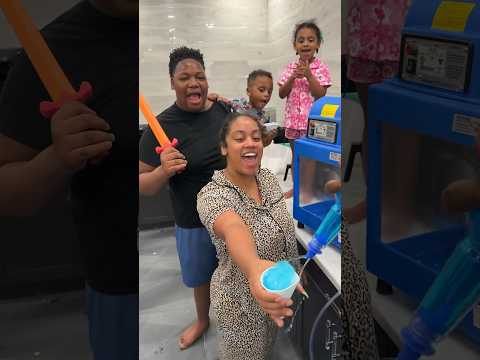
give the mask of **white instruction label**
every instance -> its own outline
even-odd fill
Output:
[[[458,133],[466,135],[475,136],[477,131],[480,127],[480,118],[477,118],[470,116],[462,114],[454,114],[454,117],[452,125],[452,131]]]
[[[480,303],[478,303],[474,306],[473,313],[473,319],[474,327],[479,328],[480,330]]]
[[[341,154],[339,153],[334,152],[330,152],[329,154],[329,158],[330,160],[340,162],[341,160]]]

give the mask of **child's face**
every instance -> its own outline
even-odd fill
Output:
[[[247,89],[247,93],[249,97],[250,102],[254,108],[261,110],[267,105],[271,97],[272,92],[273,88],[273,80],[266,76],[258,76],[250,84]]]
[[[295,41],[294,47],[300,57],[301,60],[308,60],[312,59],[315,55],[316,51],[320,48],[320,42],[316,35],[314,30],[309,28],[303,28],[298,31]]]

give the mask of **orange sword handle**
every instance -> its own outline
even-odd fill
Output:
[[[172,139],[171,143],[167,145],[161,146],[157,146],[155,149],[155,150],[157,154],[161,154],[164,150],[170,147],[176,147],[178,145],[178,141],[175,137],[174,139]]]
[[[91,85],[89,82],[83,81],[80,86],[79,91],[71,95],[66,95],[59,101],[42,101],[40,104],[40,111],[43,116],[50,119],[61,106],[63,104],[68,101],[79,101],[83,103],[86,103],[88,99],[92,96],[93,90]]]

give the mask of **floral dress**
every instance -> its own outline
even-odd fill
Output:
[[[350,80],[361,83],[373,83],[380,82],[395,75],[398,71],[400,51],[401,32],[408,7],[408,0],[349,0],[347,19],[347,47],[348,61],[347,76]]]
[[[295,139],[305,134],[307,129],[308,121],[308,116],[314,100],[310,90],[308,81],[305,77],[300,79],[295,79],[291,90],[287,98],[285,109],[284,126],[286,129],[286,137],[290,139]],[[310,64],[310,69],[313,75],[316,77],[320,84],[327,87],[331,85],[331,78],[328,66],[316,57]],[[278,83],[279,86],[283,86],[292,75],[299,63],[298,60],[287,65],[281,74]]]

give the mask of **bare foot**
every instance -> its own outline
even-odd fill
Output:
[[[367,210],[366,201],[364,200],[357,204],[352,207],[343,209],[343,215],[347,224],[354,224],[359,222],[363,220],[367,217]]]
[[[179,342],[179,346],[181,350],[184,350],[191,346],[209,327],[209,321],[201,321],[197,321],[191,325],[185,330],[183,332],[180,337]]]
[[[186,329],[183,332],[178,343],[180,350],[184,350],[190,347],[196,341],[200,338],[205,331],[207,331],[209,325],[210,325],[208,321],[204,322],[205,321],[199,321],[197,320],[191,325]]]
[[[286,199],[288,199],[292,197],[293,195],[293,190],[294,192],[293,187],[292,189],[284,193],[285,200]]]

